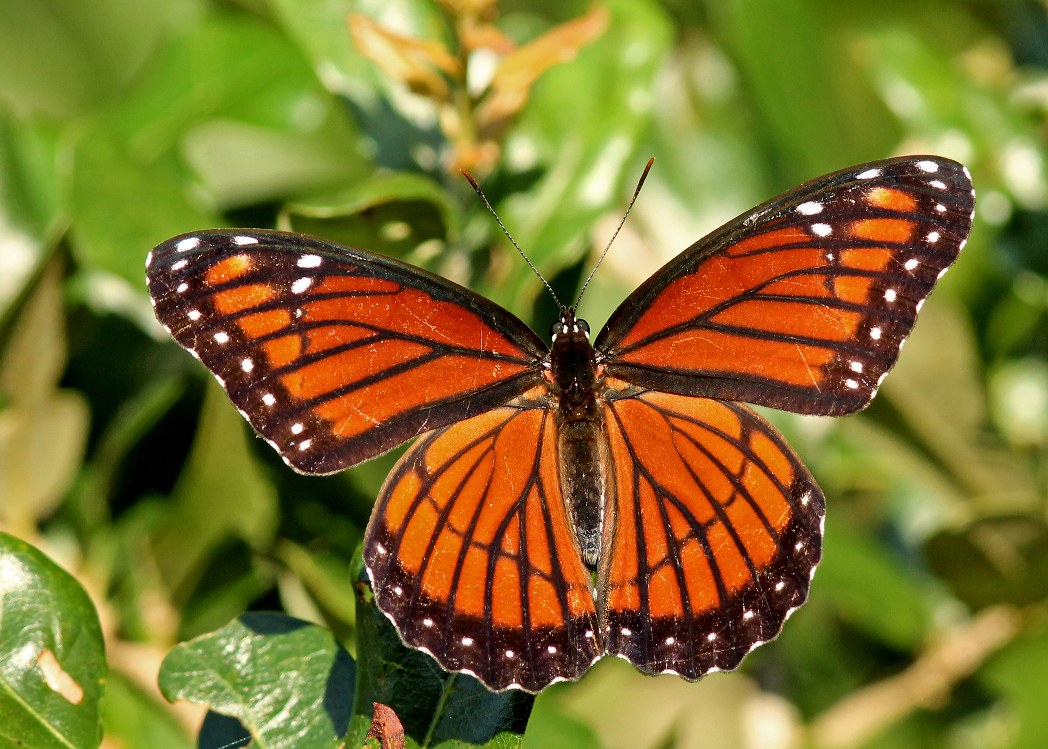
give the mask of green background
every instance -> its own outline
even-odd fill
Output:
[[[771,414],[820,482],[828,503],[825,551],[808,603],[789,620],[780,639],[749,656],[740,672],[689,684],[674,677],[646,678],[618,659],[603,660],[581,683],[552,687],[537,700],[524,744],[623,747],[1042,747],[1048,745],[1048,240],[1048,19],[1043,2],[888,2],[610,0],[610,24],[602,36],[538,79],[524,108],[500,138],[501,157],[481,180],[514,237],[566,298],[610,236],[647,158],[658,159],[627,225],[587,293],[581,312],[596,330],[625,295],[670,257],[723,221],[805,179],[852,164],[903,153],[936,153],[968,164],[979,197],[969,246],[926,305],[897,366],[870,410],[843,420]],[[436,270],[500,302],[546,333],[554,309],[539,283],[502,237],[463,179],[440,167],[447,145],[432,104],[391,79],[355,48],[345,18],[357,11],[403,34],[452,44],[453,36],[438,4],[412,0],[170,0],[0,0],[0,528],[44,551],[80,582],[99,611],[110,669],[102,708],[107,736],[133,746],[194,746],[202,710],[166,705],[156,685],[162,657],[178,643],[219,629],[246,610],[278,610],[325,627],[356,656],[358,625],[350,567],[375,495],[396,454],[323,480],[295,475],[250,431],[198,363],[171,342],[153,320],[143,278],[145,253],[156,243],[187,230],[229,225],[289,228],[364,246]],[[587,2],[503,2],[497,26],[519,45],[588,11]],[[7,632],[0,653],[15,647]]]

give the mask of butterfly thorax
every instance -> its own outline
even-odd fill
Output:
[[[602,531],[610,476],[607,470],[607,441],[598,397],[600,381],[596,352],[589,340],[589,329],[585,321],[576,319],[572,310],[566,310],[552,331],[551,370],[552,392],[556,400],[556,418],[560,477],[562,490],[580,553],[587,566],[596,570],[600,555]]]

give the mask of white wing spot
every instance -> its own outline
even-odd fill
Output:
[[[215,341],[220,344],[226,344],[229,340],[229,336],[226,332],[222,331],[217,331],[213,336]]]
[[[871,339],[876,340],[880,340],[882,335],[882,331],[880,327],[875,326],[870,329],[870,335]]]
[[[291,291],[296,294],[304,293],[313,284],[313,278],[309,277],[302,277],[293,282],[291,287]]]
[[[718,635],[714,632],[710,632],[706,637],[707,641],[712,642],[716,640]]]
[[[795,551],[800,551],[804,548],[804,544],[803,541],[798,541],[794,546]]]
[[[933,187],[940,190],[945,190],[947,186],[945,183],[939,180],[932,180],[928,183]]]
[[[151,251],[147,253],[146,262],[146,266],[148,269],[151,265],[153,260],[153,252]]]
[[[858,389],[859,384],[856,380],[852,379],[848,379],[845,383],[849,389]]]
[[[586,639],[593,639],[594,635],[594,634],[593,630],[587,630],[584,635]]]
[[[305,451],[309,449],[312,443],[312,439],[307,439],[302,441],[299,445],[299,451]]]
[[[403,594],[403,590],[401,586],[396,586],[393,590],[394,594],[398,596],[400,596]]]
[[[257,238],[243,235],[238,235],[233,238],[234,243],[239,246],[251,245],[258,244],[259,240]]]
[[[940,203],[937,203],[935,206],[935,210],[940,213],[943,213],[947,211],[946,206]]]
[[[273,406],[276,402],[275,396],[271,393],[264,393],[262,396],[262,402],[267,406]]]
[[[668,645],[673,645],[675,642],[675,638],[671,636],[665,639],[665,644]]]
[[[388,553],[386,548],[383,545],[380,544],[376,545],[376,549],[379,554],[384,556]]]
[[[173,271],[180,271],[188,265],[188,260],[182,259],[172,264],[170,270]]]
[[[515,652],[512,650],[506,650],[505,653],[505,657],[511,659],[515,657]]]
[[[185,293],[189,288],[189,284],[184,282],[177,287],[176,292],[180,294]]]
[[[923,160],[916,163],[921,170],[927,173],[935,173],[939,170],[939,165],[935,162],[927,160]]]
[[[176,243],[176,251],[181,252],[185,252],[193,249],[197,247],[202,243],[199,237],[189,237],[183,239]]]
[[[819,237],[826,237],[832,234],[832,228],[829,224],[821,223],[811,224],[811,231]]]
[[[880,169],[875,168],[871,168],[856,175],[856,179],[864,179],[862,180],[872,179],[878,177],[881,173]]]
[[[246,373],[250,373],[254,369],[254,365],[253,361],[249,358],[244,358],[241,362],[241,369]]]
[[[827,261],[832,262],[836,259],[834,253],[826,253],[825,257]]]
[[[630,637],[632,634],[632,630],[626,627],[621,628],[621,634],[626,637]]]
[[[430,618],[426,617],[422,622],[425,627],[430,628],[434,626],[434,621]]]
[[[774,590],[777,592],[781,592],[786,586],[785,582],[784,581],[780,581],[774,586]]]
[[[808,201],[797,206],[796,211],[801,214],[810,216],[820,214],[824,208],[823,204],[815,201]]]
[[[864,370],[863,364],[858,361],[853,361],[849,365],[852,372],[858,373],[862,373]]]
[[[200,311],[196,309],[188,310],[187,317],[192,321],[196,321],[200,319],[202,315]]]
[[[291,430],[292,434],[296,435],[301,434],[304,430],[304,426],[301,422],[297,422],[291,426]]]
[[[914,270],[919,265],[919,261],[915,258],[911,258],[905,262],[904,267],[907,270]]]
[[[301,256],[296,263],[299,268],[316,268],[320,266],[322,262],[322,257],[318,255],[314,255],[310,254]]]
[[[463,636],[461,640],[462,645],[467,646],[467,647],[472,646],[474,642],[473,638],[467,636]]]
[[[897,297],[897,292],[893,289],[886,289],[884,293],[884,298],[887,302],[891,303],[895,301]]]
[[[756,614],[751,610],[745,610],[743,613],[743,620],[747,621],[753,618]]]
[[[940,238],[940,233],[937,231],[932,231],[926,236],[926,240],[930,243],[936,243]]]
[[[551,654],[555,654],[557,652],[557,648],[555,646],[551,645],[547,647],[547,651]]]

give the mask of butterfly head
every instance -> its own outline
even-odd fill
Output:
[[[556,342],[560,338],[581,337],[587,341],[589,340],[590,329],[588,323],[584,320],[575,316],[574,308],[564,308],[561,315],[560,319],[551,326],[550,334],[552,342]]]

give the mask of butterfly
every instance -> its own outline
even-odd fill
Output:
[[[912,156],[862,164],[815,179],[745,213],[684,250],[627,297],[590,344],[588,325],[565,307],[548,344],[512,313],[456,284],[398,260],[298,234],[244,229],[198,231],[170,239],[152,250],[147,261],[148,284],[158,321],[213,373],[241,413],[295,470],[312,475],[341,471],[418,437],[386,478],[366,532],[363,555],[376,600],[407,644],[431,654],[446,670],[470,673],[493,690],[517,688],[536,693],[555,681],[577,679],[603,655],[619,655],[647,673],[675,673],[692,681],[711,671],[735,669],[750,650],[777,636],[786,618],[805,601],[821,552],[825,500],[813,477],[774,427],[743,402],[804,414],[843,415],[865,408],[894,362],[923,302],[966,242],[973,218],[974,194],[969,172],[955,161],[933,156]]]

